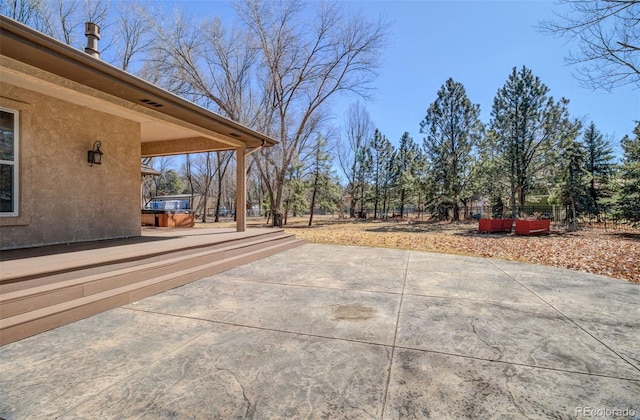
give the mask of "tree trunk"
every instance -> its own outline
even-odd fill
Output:
[[[576,219],[576,210],[575,201],[573,197],[572,196],[570,201],[571,203],[571,210],[572,214],[571,221],[569,225],[569,229],[571,230],[575,230],[577,222]]]
[[[350,185],[351,185],[350,192],[351,192],[350,213],[350,218],[356,218],[356,210],[357,200],[356,195],[357,197],[358,190],[356,182],[357,177],[356,173],[357,169],[357,159],[358,158],[354,157],[354,162],[352,166],[352,174],[353,180]]]
[[[214,218],[214,222],[217,223],[219,222],[219,216],[221,200],[221,197],[220,190],[217,195],[216,201],[215,214]]]
[[[275,200],[272,200],[272,209],[274,216],[273,222],[273,226],[277,226],[277,219],[276,215],[281,212],[284,185],[286,177],[286,168],[288,168],[288,165],[283,165],[283,169],[276,179],[277,184],[275,194]],[[288,211],[287,207],[284,212],[283,219],[283,224],[286,224],[286,219]],[[285,206],[288,207],[288,201]]]
[[[376,182],[375,194],[374,207],[374,211],[373,218],[376,219],[377,219],[378,215],[378,208],[380,192],[379,187],[377,181]]]
[[[257,167],[259,171],[260,177],[262,179],[263,183],[267,190],[267,194],[269,198],[269,202],[270,206],[268,211],[266,224],[269,225],[269,218],[272,217],[272,226],[276,227],[276,214],[275,195],[271,184],[270,179],[266,174],[262,164],[260,164],[260,161],[257,161]]]
[[[287,224],[287,220],[289,209],[289,202],[288,199],[285,203],[284,213],[282,217],[283,217],[283,225],[285,225]]]
[[[312,224],[314,214],[314,210],[318,185],[318,174],[317,172],[314,181],[310,206],[310,215],[308,225],[311,228]]]
[[[310,228],[312,225],[312,224],[314,213],[315,199],[316,195],[316,191],[314,190],[312,194],[312,196],[310,208],[310,215],[308,225]]]
[[[205,190],[205,193],[202,195],[203,199],[203,209],[202,222],[205,223],[207,222],[207,206],[208,198],[208,194]]]

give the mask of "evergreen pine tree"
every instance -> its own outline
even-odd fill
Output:
[[[621,216],[635,225],[640,224],[640,120],[633,131],[634,137],[625,136],[621,142],[624,155],[620,170],[621,180],[620,178],[621,185],[619,193],[616,200],[620,210]]]
[[[562,180],[558,188],[558,194],[562,204],[569,207],[570,211],[569,215],[569,228],[575,228],[577,217],[577,211],[586,205],[588,198],[588,178],[589,174],[585,167],[586,153],[582,144],[577,141],[572,141],[562,153],[563,166],[562,175]]]
[[[495,150],[502,154],[506,167],[510,187],[511,205],[524,206],[527,193],[533,189],[535,177],[542,175],[545,170],[557,162],[559,158],[559,152],[565,148],[568,142],[574,140],[580,123],[570,121],[567,108],[568,101],[564,98],[557,102],[553,98],[548,96],[549,88],[525,66],[519,71],[514,67],[504,86],[498,90],[492,108],[490,127],[496,138]]]
[[[392,145],[386,137],[376,128],[371,145],[372,169],[372,200],[374,204],[374,218],[378,218],[379,210],[381,209],[380,204],[384,202],[383,198],[383,194],[385,187],[388,183],[391,176],[392,167],[389,166],[389,162],[393,161],[394,149]]]
[[[585,131],[583,139],[586,154],[585,167],[590,176],[589,183],[587,207],[592,211],[596,211],[602,200],[611,196],[609,183],[613,168],[613,157],[611,145],[606,141],[601,133],[596,129],[595,125],[592,121]]]
[[[432,199],[435,195],[432,189],[435,184],[432,180],[432,173],[425,153],[422,148],[417,148],[414,163],[414,167],[416,172],[415,179],[415,190],[417,202],[416,203],[419,211],[421,215],[428,210],[433,210],[433,203]]]
[[[283,224],[286,225],[289,213],[295,216],[308,208],[308,204],[305,193],[308,189],[308,181],[305,176],[304,164],[297,159],[289,168],[287,171],[286,184],[286,188],[283,190],[284,194]]]
[[[399,174],[398,152],[392,145],[392,152],[384,166],[384,173],[382,191],[382,199],[383,203],[381,217],[387,217],[389,210],[394,204],[394,193],[397,187]]]
[[[415,191],[418,171],[417,164],[418,147],[407,131],[401,137],[396,161],[397,163],[398,187],[398,196],[400,207],[400,216],[404,216],[404,211],[405,205]]]
[[[169,171],[163,172],[160,176],[155,179],[156,183],[156,195],[168,195],[181,194],[184,188],[182,180],[176,171],[170,169]]]
[[[438,203],[453,207],[453,220],[459,220],[461,200],[469,179],[471,167],[473,160],[473,149],[477,146],[482,134],[483,126],[479,119],[480,107],[471,103],[467,96],[463,85],[449,78],[439,90],[437,99],[430,106],[424,119],[420,124],[420,132],[428,135],[424,140],[424,148],[430,162],[438,192]]]
[[[502,216],[504,209],[503,199],[509,195],[509,186],[508,179],[504,176],[508,165],[504,159],[504,154],[496,147],[497,141],[497,136],[495,132],[491,130],[486,130],[478,148],[478,158],[473,164],[471,179],[472,183],[470,188],[474,195],[481,197],[487,198],[494,209],[493,214]]]
[[[365,204],[368,196],[369,196],[370,184],[372,182],[374,174],[372,152],[370,147],[363,146],[357,151],[358,170],[355,180],[357,187],[356,194],[358,194],[356,201],[360,206],[358,214],[358,218],[365,218],[366,216]]]

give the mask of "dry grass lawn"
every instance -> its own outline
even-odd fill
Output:
[[[311,243],[393,248],[503,259],[533,263],[582,271],[640,283],[640,231],[605,231],[601,229],[587,229],[571,232],[552,227],[552,234],[540,236],[517,236],[513,234],[477,234],[477,222],[460,223],[440,222],[402,222],[367,220],[356,221],[317,217],[312,227],[307,227],[308,218],[289,218],[285,230]],[[249,226],[264,226],[265,219],[250,219]],[[229,223],[205,224],[209,227],[218,226],[235,226]]]

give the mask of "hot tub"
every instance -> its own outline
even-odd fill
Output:
[[[141,220],[142,226],[169,227],[193,227],[195,223],[194,213],[189,210],[184,210],[168,209],[164,210],[160,209],[143,209],[141,215]]]

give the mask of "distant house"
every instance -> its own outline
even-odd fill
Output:
[[[140,235],[140,196],[141,158],[146,157],[210,151],[235,150],[238,164],[236,208],[246,208],[245,157],[251,150],[276,144],[275,140],[218,115],[101,61],[90,48],[82,52],[0,15],[0,249],[6,249],[136,236]],[[242,232],[246,228],[245,214],[237,214],[237,230]]]

